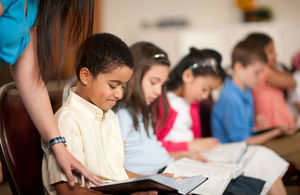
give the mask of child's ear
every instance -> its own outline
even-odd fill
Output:
[[[86,85],[90,82],[92,78],[92,74],[90,72],[88,68],[84,67],[82,68],[81,69],[79,75],[80,76],[80,80],[82,83],[82,84]]]
[[[241,62],[238,61],[234,63],[233,68],[233,69],[235,72],[241,69],[242,68],[244,68]]]
[[[184,83],[188,83],[192,81],[194,77],[193,74],[194,73],[190,70],[188,69],[186,70],[185,70],[182,76],[182,79]]]

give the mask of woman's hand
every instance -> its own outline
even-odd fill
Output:
[[[221,144],[218,139],[214,138],[197,138],[199,139],[194,139],[194,140],[188,143],[188,147],[190,151],[204,152],[212,149],[220,145]]]
[[[76,159],[69,153],[64,145],[65,144],[60,143],[52,146],[52,149],[56,158],[56,160],[62,170],[65,174],[67,178],[68,182],[70,186],[74,186],[75,184],[74,179],[74,175],[78,176],[79,182],[80,185],[81,183],[81,174],[85,179],[85,185],[87,189],[89,186],[89,182],[93,183],[95,185],[99,185],[102,183],[100,179],[92,173],[86,168]]]

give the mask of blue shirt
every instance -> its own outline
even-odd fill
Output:
[[[254,112],[253,97],[250,89],[246,88],[244,92],[236,85],[232,81],[232,80],[229,76],[226,80],[223,88],[219,98],[215,103],[213,107],[211,119],[211,127],[213,136],[219,139],[223,143],[235,142],[242,141],[253,135],[251,132],[254,127]]]
[[[128,110],[124,108],[120,110],[116,113],[120,123],[121,132],[123,139],[125,142],[125,168],[130,171],[139,174],[155,174],[162,168],[166,166],[174,160],[169,156],[169,155],[165,148],[162,147],[161,143],[157,140],[152,127],[149,127],[149,136],[148,136],[144,127],[141,115],[138,118],[139,126],[139,130],[135,130],[133,123],[133,119]]]
[[[3,60],[9,64],[14,64],[19,56],[25,49],[27,45],[30,41],[29,31],[34,24],[37,16],[39,0],[27,0],[27,14],[25,17],[25,0],[0,0],[4,10],[0,18],[0,67],[2,66]]]

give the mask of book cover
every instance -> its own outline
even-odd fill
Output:
[[[207,180],[207,178],[200,175],[189,177],[177,179],[163,175],[151,175],[153,176],[148,176],[119,181],[103,184],[99,186],[93,187],[91,189],[105,193],[121,194],[125,194],[133,192],[142,191],[156,190],[161,194],[187,194]]]

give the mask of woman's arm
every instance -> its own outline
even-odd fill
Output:
[[[3,14],[4,10],[2,3],[0,1],[0,16]]]
[[[19,57],[15,65],[11,67],[11,72],[22,99],[27,110],[31,118],[38,130],[44,140],[48,142],[52,138],[60,136],[58,128],[52,109],[47,89],[40,75],[36,50],[36,31],[33,27],[30,32],[30,36],[31,40],[27,46],[25,50]],[[74,185],[74,180],[72,170],[76,171],[83,175],[87,180],[97,185],[100,184],[99,179],[90,172],[78,161],[67,151],[66,147],[62,144],[55,144],[52,148],[58,163],[66,175],[70,185]]]
[[[267,76],[266,81],[269,84],[282,89],[291,89],[295,87],[296,87],[296,83],[293,77],[290,73],[276,70],[277,69],[271,68]]]

